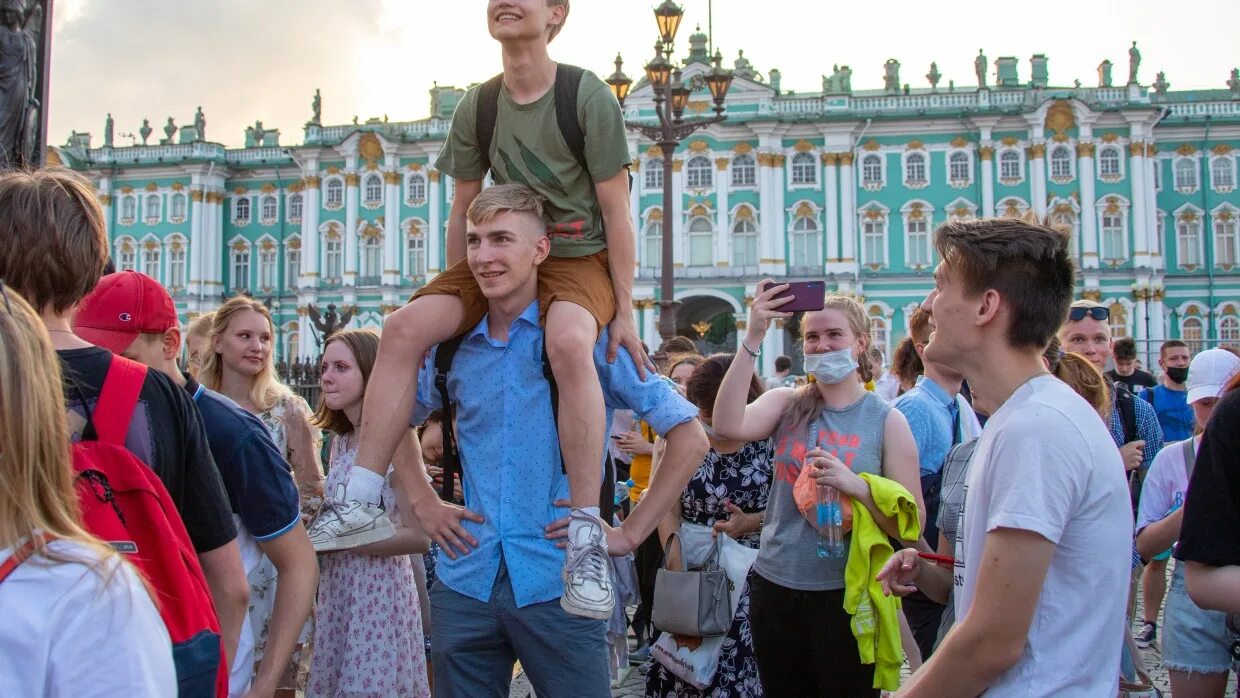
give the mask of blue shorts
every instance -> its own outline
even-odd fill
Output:
[[[1162,632],[1162,663],[1168,670],[1192,673],[1226,673],[1231,667],[1230,648],[1233,636],[1226,626],[1226,613],[1202,609],[1192,602],[1187,593],[1184,578],[1184,565],[1177,560],[1167,595]]]

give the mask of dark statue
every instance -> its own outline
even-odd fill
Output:
[[[321,125],[321,106],[322,106],[320,90],[316,88],[315,94],[312,103],[312,118],[310,123],[316,125]]]
[[[307,306],[307,311],[315,328],[318,330],[320,339],[320,348],[322,348],[328,338],[337,331],[347,327],[357,310],[355,306],[346,307],[343,313],[337,313],[337,307],[334,303],[328,305],[325,313],[320,314],[319,309],[312,303]]]
[[[40,143],[41,109],[38,72],[41,60],[39,53],[40,37],[43,27],[43,9],[37,2],[31,7],[26,0],[1,0],[0,5],[0,169],[37,165],[41,160]]]
[[[979,88],[985,88],[988,64],[987,58],[984,54],[982,49],[979,49],[978,54],[974,61],[975,73]]]
[[[169,116],[165,126],[163,130],[166,136],[165,143],[168,144],[173,144],[173,139],[178,129],[172,116]]]
[[[201,106],[198,107],[194,117],[195,138],[200,141],[205,141],[205,132],[206,120]]]
[[[1141,55],[1136,42],[1134,40],[1131,47],[1128,52],[1129,58],[1129,68],[1128,83],[1133,85],[1138,84],[1138,72],[1141,61]]]
[[[104,134],[104,147],[113,147],[114,131],[114,121],[111,113],[108,113],[105,123]]]
[[[150,126],[149,119],[143,119],[142,127],[139,130],[139,134],[142,139],[143,144],[146,145],[150,135],[153,131],[152,127]]]

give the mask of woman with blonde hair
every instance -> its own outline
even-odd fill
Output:
[[[174,696],[177,685],[169,635],[139,575],[114,550],[82,529],[74,484],[60,366],[42,321],[19,295],[7,292],[0,281],[0,614],[0,696],[83,695]]]
[[[214,319],[214,313],[207,313],[194,318],[187,327],[185,343],[186,351],[186,370],[197,380],[201,371],[207,350],[208,341]]]
[[[813,466],[809,476],[865,507],[885,535],[901,538],[897,520],[879,511],[869,484],[860,474],[879,475],[902,485],[918,504],[919,518],[923,517],[916,445],[904,415],[863,385],[873,378],[868,352],[870,323],[863,308],[853,297],[827,296],[822,310],[805,313],[801,328],[806,373],[815,379],[803,388],[776,388],[747,403],[756,358],[771,321],[792,316],[778,309],[792,297],[775,298],[789,286],[768,281],[751,305],[747,334],[721,385],[713,409],[713,429],[720,437],[745,442],[774,438],[775,469],[766,510],[759,553],[749,577],[751,629],[760,677],[766,695],[875,695],[875,664],[863,664],[844,601],[848,533],[843,554],[819,549],[820,532],[800,511],[793,487],[804,468]]]
[[[288,463],[301,495],[303,512],[315,509],[322,496],[323,470],[320,461],[321,440],[318,429],[312,425],[312,413],[306,401],[281,382],[275,370],[274,353],[275,331],[270,312],[262,302],[239,295],[229,300],[214,312],[207,345],[200,352],[202,367],[197,380],[206,387],[223,394],[260,419],[268,429],[277,448]],[[271,559],[264,555],[259,560],[243,560],[251,586],[250,625],[254,632],[254,661],[260,665],[271,631],[270,625],[276,598],[277,570]],[[286,686],[305,669],[306,652],[301,648],[293,654],[294,664],[282,683]],[[300,634],[299,645],[308,644],[313,633],[311,617]]]

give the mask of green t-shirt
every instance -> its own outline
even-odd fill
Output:
[[[631,163],[621,111],[608,86],[590,71],[584,71],[578,94],[578,121],[585,135],[585,153],[589,171],[585,173],[565,141],[557,124],[553,88],[533,103],[522,105],[515,103],[505,87],[501,87],[490,157],[495,183],[519,182],[529,185],[545,197],[552,256],[579,257],[596,253],[606,248],[600,204],[592,184],[612,177]],[[476,136],[476,108],[479,90],[476,86],[465,95],[455,110],[447,140],[434,167],[459,180],[483,180],[486,175]]]

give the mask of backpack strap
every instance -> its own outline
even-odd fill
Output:
[[[1136,410],[1132,393],[1121,383],[1116,382],[1115,387],[1115,394],[1116,402],[1120,412],[1124,438],[1124,443],[1129,443],[1135,440],[1138,434],[1136,418]]]
[[[92,417],[92,421],[97,439],[101,442],[124,446],[126,436],[147,372],[145,365],[114,355],[109,365]]]
[[[1143,389],[1141,393],[1141,397],[1147,401],[1151,406],[1155,406],[1155,402],[1154,387],[1148,387]]]
[[[478,144],[480,157],[485,170],[491,171],[490,152],[497,120],[499,95],[502,85],[502,73],[484,82],[478,89],[478,96],[475,113],[475,137]]]
[[[439,394],[444,415],[442,427],[443,441],[441,497],[444,501],[453,501],[453,484],[455,476],[461,474],[461,467],[454,430],[455,422],[455,405],[451,399],[448,389],[448,376],[455,356],[465,336],[461,335],[439,345],[435,354],[435,386]]]
[[[23,545],[13,551],[12,555],[0,566],[0,584],[4,581],[24,562],[32,556],[39,545],[45,545],[57,537],[44,533],[39,533],[34,536]]]
[[[1183,455],[1187,480],[1191,482],[1191,479],[1195,465],[1195,457],[1196,451],[1194,442],[1195,438],[1191,437],[1182,442]]]
[[[589,171],[585,150],[585,134],[578,118],[578,98],[580,85],[584,70],[579,67],[562,63],[557,65],[554,100],[558,125],[561,133],[572,154],[588,177]]]

